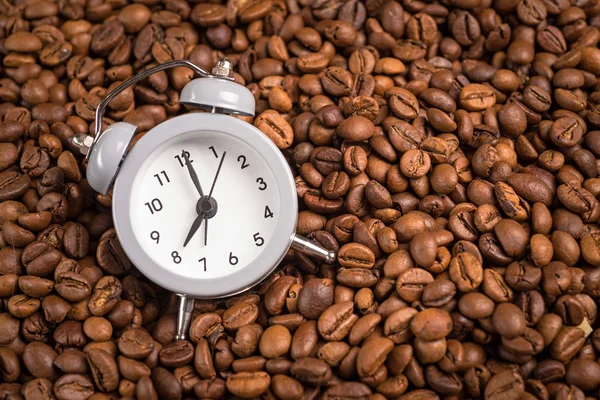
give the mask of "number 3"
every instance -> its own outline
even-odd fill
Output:
[[[264,191],[267,187],[267,183],[262,179],[264,178],[260,177],[256,179],[256,182],[260,184],[259,189],[259,190]]]

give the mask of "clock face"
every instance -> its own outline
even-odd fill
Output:
[[[133,232],[142,249],[156,265],[184,278],[201,279],[223,278],[236,273],[257,260],[272,239],[278,223],[280,212],[280,200],[277,182],[268,164],[260,153],[243,140],[223,132],[197,131],[175,136],[155,149],[141,165],[134,180],[129,201],[129,210]],[[199,190],[193,182],[196,174]]]

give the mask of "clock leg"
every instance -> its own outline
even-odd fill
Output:
[[[177,330],[175,338],[177,340],[186,340],[191,320],[194,303],[194,299],[189,297],[185,295],[179,295],[179,303],[177,321]]]
[[[309,256],[316,257],[324,261],[329,264],[333,263],[336,258],[336,252],[328,250],[322,247],[314,242],[303,236],[295,234],[292,240],[292,247],[293,249]]]

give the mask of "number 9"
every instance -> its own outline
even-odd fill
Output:
[[[159,243],[160,235],[158,231],[152,231],[150,235],[151,239],[155,240],[157,244]]]

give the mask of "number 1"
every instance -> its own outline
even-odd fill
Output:
[[[204,257],[198,260],[198,261],[203,263],[203,268],[205,272],[207,268],[206,265],[206,257]]]

